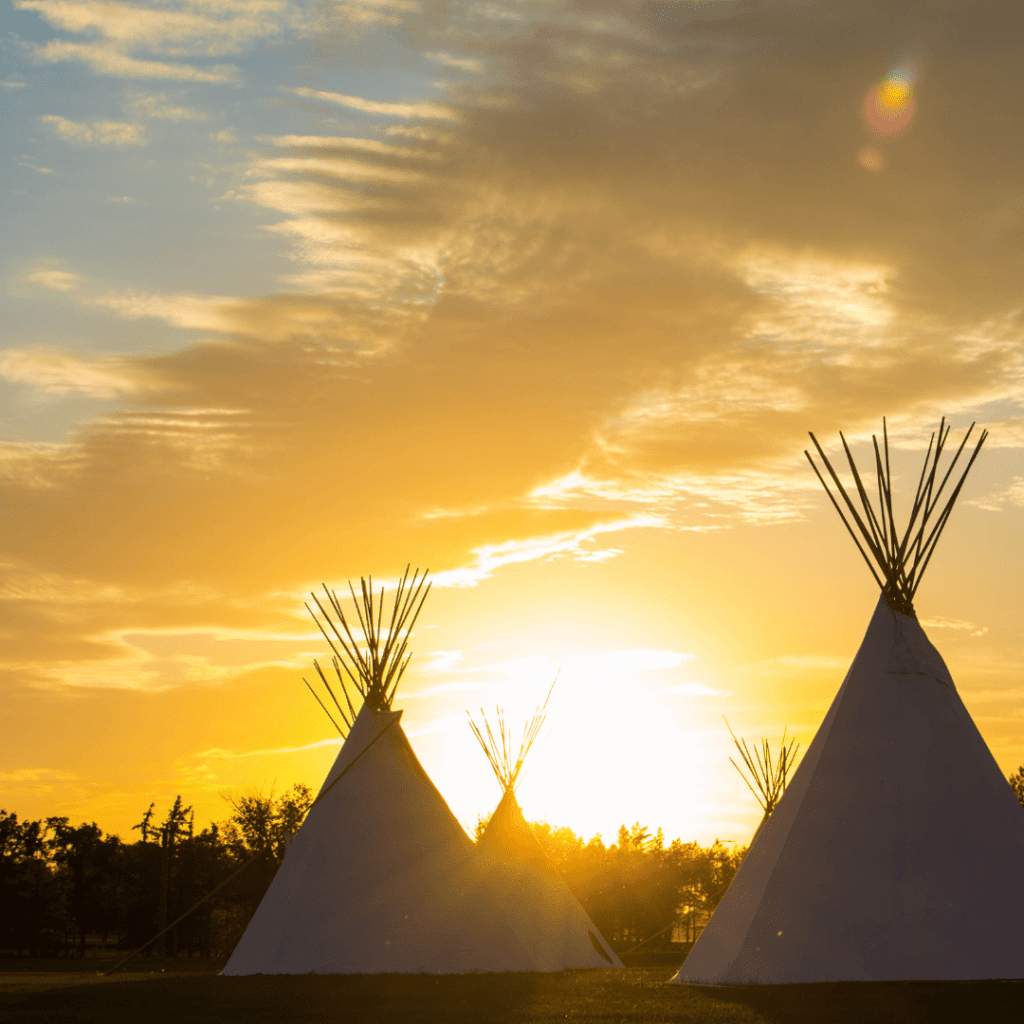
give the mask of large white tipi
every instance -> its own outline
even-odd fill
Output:
[[[357,644],[335,595],[328,591],[328,608],[317,601],[320,617],[314,615],[335,652],[334,670],[346,703],[339,701],[318,664],[321,679],[350,732],[262,902],[224,970],[227,975],[265,974],[506,971],[534,969],[532,956],[524,948],[474,863],[474,846],[417,759],[400,724],[401,712],[390,707],[409,656],[406,651],[409,634],[429,590],[415,573],[410,583],[407,572],[398,586],[390,621],[383,620],[383,590],[377,603],[370,583],[355,602],[367,650]],[[341,670],[363,700],[357,714]]]
[[[484,715],[484,732],[470,718],[470,724],[502,788],[502,797],[475,848],[477,863],[497,899],[508,922],[533,961],[533,970],[548,972],[566,969],[623,967],[621,963],[557,871],[532,832],[515,797],[515,787],[531,747],[546,717],[542,706],[527,725],[517,753],[498,710],[498,741]]]
[[[898,532],[893,516],[887,435],[882,453],[874,442],[880,508],[874,509],[844,441],[859,500],[856,506],[811,435],[852,523],[817,473],[883,591],[858,653],[818,732],[771,816],[765,820],[732,884],[673,981],[703,983],[778,983],[831,981],[1019,978],[1024,975],[1024,812],[964,706],[946,666],[915,617],[913,601],[923,571],[986,434],[982,433],[971,457],[941,510],[939,500],[969,437],[968,433],[943,477],[937,467],[948,432],[944,422],[929,448],[906,530]]]

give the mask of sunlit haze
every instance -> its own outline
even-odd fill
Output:
[[[465,714],[500,707],[517,733],[558,675],[545,723],[517,792],[525,816],[610,840],[634,820],[686,840],[748,842],[762,812],[731,763],[732,737],[811,740],[857,649],[878,595],[871,576],[803,456],[809,429],[838,457],[842,429],[864,467],[885,415],[904,515],[931,431],[948,416],[956,443],[973,420],[991,431],[915,600],[918,614],[1005,774],[1024,762],[1022,599],[1024,476],[1024,194],[1020,184],[1023,90],[1018,4],[988,0],[938,5],[730,0],[721,2],[344,0],[329,4],[275,0],[0,0],[4,188],[0,357],[0,806],[28,818],[65,814],[127,837],[152,800],[165,809],[180,792],[202,823],[228,816],[227,796],[322,782],[341,741],[301,681],[329,651],[304,605],[311,593],[369,574],[389,589],[408,564],[429,569],[435,584],[412,636],[413,660],[395,699],[413,748],[467,830],[501,795]]]

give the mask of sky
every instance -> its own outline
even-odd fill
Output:
[[[180,792],[200,823],[227,817],[231,796],[321,783],[340,740],[301,682],[326,648],[304,606],[311,593],[369,574],[389,588],[410,562],[434,578],[395,706],[424,766],[467,829],[496,804],[500,790],[466,723],[466,711],[501,706],[517,729],[559,678],[518,797],[528,818],[611,840],[620,824],[638,822],[685,840],[748,842],[761,812],[731,763],[732,737],[812,740],[863,636],[878,590],[804,459],[810,430],[835,454],[841,429],[863,461],[886,416],[904,509],[930,434],[946,415],[958,439],[973,421],[991,431],[916,599],[917,610],[1004,774],[1024,763],[1022,600],[1024,477],[1024,184],[1024,80],[1016,2],[752,0],[639,4],[633,0],[145,0],[0,0],[3,245],[0,249],[0,806],[28,818],[62,814],[128,837],[152,800],[164,810]]]

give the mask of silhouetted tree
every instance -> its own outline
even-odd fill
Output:
[[[18,822],[17,815],[0,810],[0,946],[18,952],[40,955],[53,949],[56,943],[53,925],[56,892],[47,860],[47,834],[45,821]]]
[[[67,817],[52,817],[47,819],[50,835],[47,845],[54,869],[54,880],[62,898],[64,943],[76,947],[79,955],[84,956],[87,934],[98,933],[105,936],[116,929],[116,908],[110,904],[110,877],[122,845],[118,836],[104,836],[96,822],[72,828]]]
[[[1010,775],[1008,780],[1016,795],[1020,803],[1024,806],[1024,766],[1020,766],[1016,773]]]

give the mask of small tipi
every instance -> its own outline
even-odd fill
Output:
[[[408,570],[397,587],[390,618],[384,619],[384,591],[375,599],[372,582],[363,581],[360,598],[352,591],[366,650],[357,643],[335,594],[327,590],[327,607],[314,596],[319,614],[313,614],[334,652],[334,672],[345,703],[338,699],[318,663],[316,669],[349,734],[262,902],[224,970],[226,975],[324,973],[451,972],[533,970],[533,961],[507,922],[474,863],[473,844],[420,764],[400,724],[401,712],[391,710],[396,688],[409,661],[408,638],[430,588],[417,571],[410,581]]]
[[[735,878],[674,981],[704,983],[778,983],[834,981],[1016,978],[1024,975],[1024,813],[963,704],[946,667],[916,618],[913,602],[923,572],[986,433],[982,433],[974,452],[941,509],[940,498],[970,435],[970,429],[944,476],[938,476],[939,459],[949,431],[944,422],[928,451],[907,527],[901,535],[893,518],[887,434],[883,454],[874,443],[879,507],[874,509],[844,440],[860,506],[854,504],[812,434],[812,440],[853,523],[852,527],[820,473],[819,478],[869,564],[882,592],[858,653],[823,722],[772,815],[764,823]]]
[[[524,817],[515,796],[515,787],[530,749],[545,721],[546,700],[526,726],[517,752],[500,710],[497,714],[497,738],[482,711],[483,731],[470,719],[471,728],[486,755],[502,789],[502,797],[475,848],[477,863],[515,934],[533,960],[533,970],[547,972],[569,969],[622,967],[622,963],[595,926],[547,856]]]

